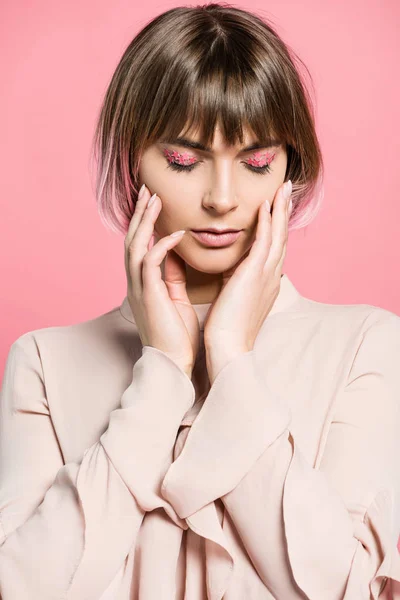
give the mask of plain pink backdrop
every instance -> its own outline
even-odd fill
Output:
[[[104,229],[97,214],[89,174],[89,151],[101,98],[120,57],[131,38],[154,16],[181,3],[146,1],[146,6],[120,0],[74,2],[38,0],[34,3],[21,1],[3,5],[1,31],[2,49],[1,140],[1,194],[0,251],[2,329],[0,359],[2,368],[11,343],[24,332],[56,325],[66,325],[94,317],[120,304],[126,293],[123,238]],[[268,4],[244,2],[235,6],[255,11],[268,19],[309,68],[315,87],[317,129],[325,162],[324,203],[315,221],[303,231],[291,232],[284,269],[302,294],[325,303],[365,303],[380,306],[400,314],[399,264],[400,260],[399,231],[400,212],[397,179],[399,168],[399,41],[400,3],[396,0],[301,0],[270,0]]]

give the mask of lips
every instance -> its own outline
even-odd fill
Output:
[[[235,242],[241,234],[241,230],[225,230],[221,233],[217,233],[211,230],[191,230],[194,237],[204,245],[210,247],[221,247],[229,245]]]
[[[209,232],[219,234],[234,232],[237,232],[241,230],[233,229],[227,229],[208,228],[206,229],[193,229],[193,231],[198,232]]]

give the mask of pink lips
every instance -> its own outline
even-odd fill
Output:
[[[220,247],[224,246],[229,245],[236,241],[240,235],[241,231],[230,232],[224,233],[213,233],[206,231],[193,231],[192,229],[191,234],[203,244],[209,247]]]

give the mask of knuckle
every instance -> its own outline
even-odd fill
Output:
[[[136,256],[136,247],[134,243],[134,241],[133,241],[128,245],[127,245],[126,249],[128,256],[130,259]]]
[[[133,253],[133,248],[132,243],[126,243],[124,247],[124,251],[126,256],[129,257],[131,257]]]
[[[145,255],[143,259],[143,264],[144,266],[148,266],[152,264],[153,260],[153,255],[152,250],[149,250]]]

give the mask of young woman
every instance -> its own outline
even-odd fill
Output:
[[[222,4],[170,9],[145,26],[126,49],[107,90],[95,137],[98,163],[97,192],[101,216],[110,227],[124,233],[127,294],[119,307],[83,323],[26,332],[10,346],[1,395],[0,448],[0,593],[2,600],[305,600],[371,600],[400,598],[400,562],[397,546],[400,528],[400,401],[400,316],[372,305],[330,305],[304,298],[283,271],[288,231],[311,222],[320,201],[322,162],[311,105],[293,56],[271,26],[254,14]]]

